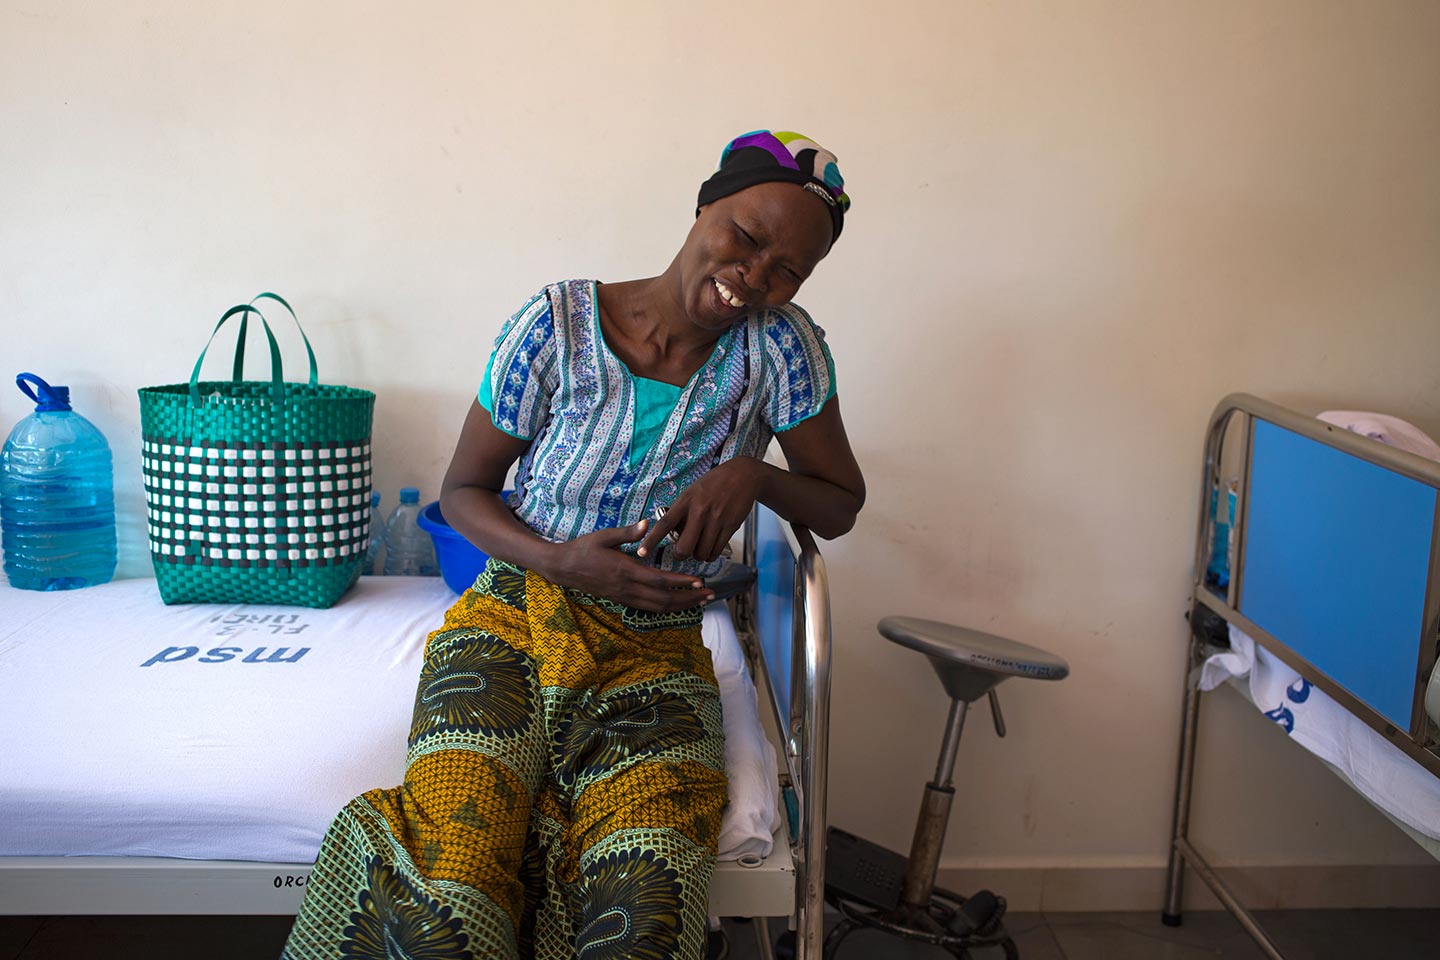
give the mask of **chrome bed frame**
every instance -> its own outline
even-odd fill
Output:
[[[720,863],[710,889],[710,910],[719,916],[754,917],[764,957],[772,956],[767,917],[789,916],[795,929],[798,960],[819,960],[822,942],[831,639],[828,588],[824,564],[808,531],[783,522],[759,505],[744,526],[744,562],[760,572],[759,580],[732,601],[737,631],[757,685],[763,721],[773,736],[779,731],[780,783],[786,815],[771,856],[758,863]],[[0,857],[0,915],[289,915],[298,911],[311,864],[114,857]],[[789,598],[775,596],[775,584],[793,583]]]
[[[1283,960],[1283,954],[1190,841],[1190,821],[1201,698],[1198,667],[1213,650],[1196,629],[1196,621],[1207,611],[1234,625],[1433,774],[1440,777],[1440,732],[1427,719],[1422,705],[1426,684],[1440,651],[1440,505],[1430,521],[1430,550],[1415,679],[1414,718],[1409,729],[1401,729],[1363,700],[1310,663],[1286,643],[1245,616],[1240,610],[1245,587],[1246,536],[1250,522],[1247,486],[1254,460],[1256,421],[1262,421],[1440,491],[1440,464],[1245,394],[1231,394],[1216,406],[1207,432],[1189,616],[1192,622],[1186,668],[1179,759],[1163,921],[1172,926],[1181,922],[1184,867],[1189,864],[1269,958]],[[1239,416],[1236,426],[1242,437],[1234,538],[1230,548],[1230,578],[1223,597],[1207,584],[1206,573],[1215,522],[1211,508],[1211,492],[1221,482],[1223,446],[1233,418]]]

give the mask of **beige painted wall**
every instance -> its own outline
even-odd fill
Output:
[[[1177,730],[1184,610],[1202,427],[1221,394],[1244,389],[1306,411],[1338,406],[1396,412],[1440,436],[1440,6],[1426,2],[1238,2],[541,3],[93,3],[4,0],[0,12],[0,374],[27,368],[66,383],[116,448],[126,574],[144,572],[135,387],[183,378],[218,313],[264,288],[298,304],[328,378],[377,390],[377,479],[390,504],[402,483],[435,490],[498,322],[545,281],[572,274],[618,279],[661,271],[688,228],[694,192],[729,136],[757,126],[798,127],[837,151],[856,202],[844,238],[800,298],[830,332],[852,437],[870,482],[871,502],[851,536],[829,547],[837,641],[833,821],[899,849],[907,846],[920,786],[932,770],[945,704],[927,665],[873,633],[876,618],[898,612],[954,620],[1052,648],[1074,664],[1065,684],[1002,687],[1011,734],[1003,743],[976,721],[961,750],[966,776],[946,856],[950,867],[1152,866],[1163,862]],[[1235,864],[1420,863],[1424,856],[1315,764],[1226,697],[1213,700],[1207,748],[1197,826],[1218,862]],[[27,412],[19,393],[0,388],[0,424]]]

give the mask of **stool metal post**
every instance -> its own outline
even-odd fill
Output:
[[[953,698],[940,751],[934,780],[926,785],[902,888],[902,903],[906,911],[913,916],[925,910],[930,903],[954,796],[953,777],[960,740],[969,706],[967,701]]]
[[[934,783],[950,788],[953,780],[953,773],[957,757],[959,744],[968,710],[969,702],[956,699],[952,699],[950,710],[939,756]]]

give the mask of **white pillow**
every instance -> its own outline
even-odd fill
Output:
[[[1318,414],[1318,419],[1429,459],[1440,460],[1440,447],[1427,435],[1417,427],[1396,417],[1375,413],[1359,411],[1328,411]]]
[[[702,624],[702,640],[711,653],[722,703],[725,739],[724,758],[729,784],[729,801],[723,812],[718,846],[720,860],[737,860],[747,855],[767,857],[773,848],[773,834],[779,826],[778,773],[775,751],[760,725],[756,692],[727,605],[718,602],[708,606]]]

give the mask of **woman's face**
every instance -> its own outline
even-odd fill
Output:
[[[682,294],[690,320],[705,329],[723,331],[757,308],[780,306],[792,300],[807,277],[828,252],[832,238],[832,222],[824,201],[794,183],[768,182],[752,186],[702,207],[680,254]]]

